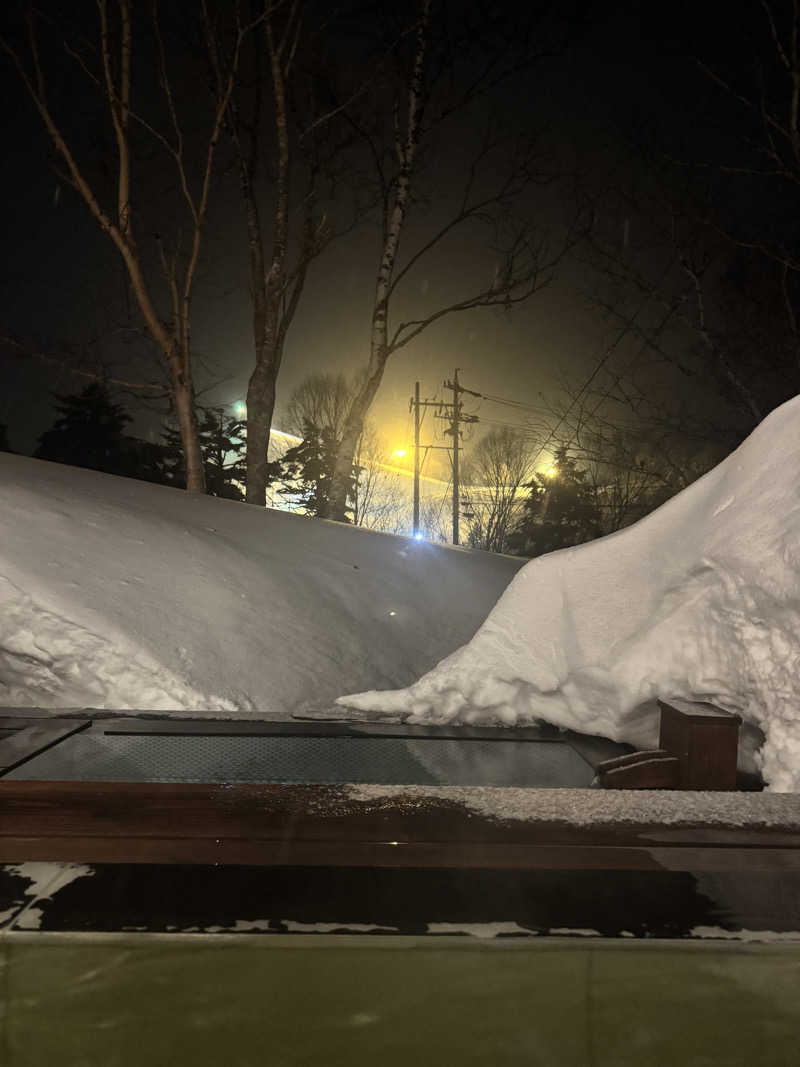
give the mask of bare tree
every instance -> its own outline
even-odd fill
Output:
[[[77,350],[72,346],[62,346],[58,348],[47,348],[21,339],[7,330],[0,328],[0,349],[13,354],[16,358],[40,362],[77,378],[102,383],[139,398],[144,397],[155,400],[162,400],[170,394],[162,382],[155,382],[144,377],[140,380],[130,374],[130,369],[126,368],[125,377],[98,353],[89,353],[89,345],[83,345]]]
[[[353,524],[385,532],[401,532],[408,527],[407,514],[410,504],[409,492],[403,492],[400,474],[390,464],[385,446],[374,424],[366,422],[353,459],[353,474],[348,502]],[[284,423],[289,431],[302,438],[311,426],[338,444],[359,382],[358,376],[348,379],[343,373],[317,372],[307,376],[291,393],[285,409]]]
[[[640,365],[671,367],[681,400],[692,393],[713,415],[723,402],[727,410],[718,430],[734,446],[775,406],[800,391],[800,260],[797,223],[800,186],[800,5],[772,0],[742,6],[739,27],[721,39],[713,26],[708,41],[700,43],[693,26],[691,49],[697,53],[698,88],[709,102],[694,115],[688,148],[676,134],[653,145],[640,130],[632,154],[618,164],[609,196],[596,197],[591,259],[605,277],[600,305],[643,344]],[[649,407],[657,419],[665,418],[664,400],[628,381],[626,391],[639,416]],[[670,413],[672,423],[686,422],[685,410]]]
[[[507,147],[491,131],[477,141],[455,209],[449,217],[422,241],[403,264],[399,259],[400,246],[419,182],[420,159],[427,145],[441,134],[448,120],[464,116],[469,105],[517,70],[520,59],[513,42],[507,39],[492,54],[484,55],[480,74],[457,85],[454,41],[446,34],[448,47],[441,50],[435,38],[436,16],[443,16],[443,8],[433,0],[420,0],[412,32],[402,36],[405,51],[397,50],[395,87],[388,92],[388,111],[371,123],[347,109],[347,115],[371,157],[379,188],[381,241],[379,263],[371,313],[369,356],[361,386],[355,395],[344,430],[331,495],[331,518],[344,519],[347,479],[365,418],[379,388],[388,359],[438,321],[454,313],[482,307],[510,307],[528,299],[549,281],[559,254],[550,254],[540,234],[514,218],[514,206],[542,179],[541,168],[531,143],[516,146],[503,163],[498,162]],[[497,259],[493,276],[461,298],[414,318],[392,323],[391,310],[399,287],[449,238],[476,225],[488,226]],[[535,46],[526,41],[525,63],[537,54]],[[470,22],[465,11],[458,13],[465,26]],[[384,136],[388,128],[393,132],[388,144]],[[471,32],[480,37],[480,30],[471,26]]]
[[[318,204],[320,180],[329,173],[341,145],[326,142],[326,135],[337,111],[325,108],[318,98],[314,70],[300,63],[304,48],[312,49],[307,5],[298,0],[259,0],[263,18],[260,34],[253,35],[252,69],[246,85],[241,82],[227,103],[227,125],[233,145],[246,218],[254,352],[254,364],[247,390],[247,503],[264,505],[268,473],[267,452],[275,402],[277,376],[281,368],[287,336],[298,309],[310,266],[336,233]],[[227,73],[216,36],[207,37],[218,102],[226,99]]]
[[[402,533],[408,531],[411,505],[409,478],[403,486],[403,475],[390,464],[386,448],[374,425],[367,420],[357,446],[354,461],[356,476],[352,501],[353,524],[381,532]]]
[[[569,402],[553,406],[552,428],[544,443],[550,454],[564,453],[580,468],[584,486],[591,491],[600,515],[600,529],[603,534],[611,533],[636,521],[690,484],[720,461],[729,450],[722,428],[695,423],[669,411],[659,399],[652,396],[652,389],[639,395],[632,387],[629,365],[615,375],[608,375],[590,390],[573,390]]]
[[[79,194],[102,231],[110,238],[122,259],[139,311],[168,368],[171,399],[186,458],[187,490],[203,493],[205,487],[194,400],[191,335],[191,307],[208,207],[216,152],[224,117],[234,87],[242,44],[253,23],[241,24],[238,5],[233,8],[235,26],[224,86],[205,132],[188,148],[187,120],[181,119],[157,2],[152,4],[149,26],[155,52],[154,64],[160,100],[155,118],[138,111],[134,97],[135,28],[131,0],[97,0],[97,20],[92,41],[82,37],[73,41],[59,31],[54,21],[30,5],[25,14],[25,44],[16,45],[0,37],[0,47],[12,62],[42,122],[59,160],[63,179]],[[106,202],[101,181],[92,177],[90,163],[79,159],[80,138],[69,132],[70,120],[57,118],[55,94],[48,91],[48,69],[43,57],[51,46],[64,52],[75,62],[74,70],[96,90],[98,102],[113,130],[115,149],[114,203]],[[134,231],[140,205],[148,199],[144,190],[136,191],[137,173],[163,167],[163,156],[171,163],[181,195],[189,241],[185,250],[178,240],[172,248],[159,238],[156,258],[144,254]],[[153,143],[164,152],[157,164],[150,162]],[[45,26],[53,38],[42,44],[41,28]],[[167,319],[161,314],[161,306],[170,308]],[[149,65],[142,63],[143,78]],[[138,135],[147,134],[151,144]],[[209,17],[204,3],[202,16]]]
[[[288,431],[302,437],[304,427],[308,422],[320,429],[331,429],[336,438],[340,438],[343,426],[353,397],[354,387],[344,374],[335,374],[328,372],[317,372],[309,375],[293,390],[286,405],[285,412],[285,424]]]
[[[468,496],[472,517],[468,540],[472,547],[503,553],[506,548],[506,538],[519,516],[524,495],[523,486],[532,478],[535,447],[532,437],[506,427],[491,430],[476,444],[468,458],[464,481],[465,491]]]
[[[586,484],[592,488],[597,505],[603,534],[612,533],[638,520],[688,485],[713,464],[701,465],[702,452],[697,446],[692,450],[688,441],[667,440],[663,435],[648,435],[644,425],[638,430],[610,428],[604,420],[591,427],[585,426],[578,429],[572,440],[570,451],[586,474]]]
[[[699,170],[724,176],[735,194],[727,198],[733,202],[743,191],[748,201],[748,213],[744,219],[733,210],[718,209],[714,220],[718,229],[737,250],[757,255],[758,269],[750,272],[748,287],[758,290],[762,302],[766,295],[770,315],[784,319],[778,349],[771,357],[785,356],[782,366],[785,382],[783,400],[800,390],[800,258],[796,217],[800,192],[800,4],[766,0],[752,7],[761,24],[744,24],[753,63],[744,65],[739,54],[735,63],[708,63],[699,58],[698,65],[707,78],[721,91],[722,99],[733,111],[739,133],[737,150],[721,162],[700,161]],[[769,293],[759,283],[767,273]],[[741,310],[741,299],[735,299],[733,311]],[[768,393],[767,404],[775,401]]]
[[[449,544],[451,540],[451,533],[448,508],[450,503],[450,498],[448,494],[444,494],[440,499],[432,497],[421,500],[420,505],[420,529],[427,541]]]

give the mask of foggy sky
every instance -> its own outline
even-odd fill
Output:
[[[0,90],[11,105],[4,114],[3,227],[6,258],[0,277],[0,326],[51,351],[99,337],[98,348],[147,377],[147,345],[124,330],[125,284],[120,258],[77,197],[47,166],[47,142],[7,63],[0,68]],[[543,143],[552,144],[566,163],[599,167],[625,153],[625,136],[638,120],[661,124],[671,133],[679,129],[699,84],[692,54],[704,29],[688,6],[656,5],[646,17],[635,3],[592,6],[580,37],[564,56],[545,62],[510,106],[519,109],[515,119],[544,131]],[[393,448],[409,443],[408,399],[418,378],[423,396],[433,396],[457,366],[465,386],[537,406],[566,379],[579,385],[617,332],[591,303],[596,280],[577,257],[563,265],[553,285],[511,312],[482,308],[447,318],[391,357],[372,413]],[[312,267],[299,311],[288,337],[275,421],[292,388],[313,370],[356,370],[368,357],[369,319],[379,243],[376,227],[365,223],[333,244]],[[198,386],[219,383],[200,398],[202,403],[233,403],[245,395],[252,348],[243,222],[233,178],[220,177],[193,311]],[[0,420],[8,424],[12,447],[28,452],[51,420],[50,391],[77,392],[84,382],[55,366],[0,355]],[[410,275],[393,312],[397,319],[405,308],[415,314],[469,288],[491,271],[492,253],[455,240]],[[399,256],[410,254],[440,208],[414,210]],[[558,191],[549,190],[528,206],[545,227],[559,227]],[[461,175],[444,161],[426,180],[433,195],[450,187]],[[467,405],[485,419],[520,422],[519,411],[485,403]],[[135,425],[140,432],[159,427],[160,418],[144,413]],[[632,351],[636,340],[627,337],[619,348],[620,359]],[[706,32],[711,25],[714,5],[708,5]]]

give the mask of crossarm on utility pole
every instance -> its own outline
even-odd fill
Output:
[[[465,393],[476,396],[481,395],[461,386],[458,378],[459,368],[455,368],[453,382],[444,381],[444,387],[453,391],[453,404],[442,406],[451,408],[451,426],[444,432],[453,437],[452,484],[453,488],[452,499],[452,543],[457,546],[460,542],[459,523],[460,511],[460,424],[464,422],[475,423],[479,421],[477,415],[463,415],[461,409],[460,394]]]

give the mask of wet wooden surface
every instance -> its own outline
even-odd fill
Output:
[[[16,722],[15,726],[6,726],[0,734],[0,775],[26,762],[35,756],[79,732],[91,726],[91,719],[55,719],[51,721],[21,718],[16,720],[0,720],[0,725],[4,722]]]
[[[0,781],[0,864],[32,860],[74,862],[355,866],[486,869],[703,870],[800,870],[800,831],[796,828],[761,828],[637,823],[582,825],[550,821],[502,820],[482,815],[454,801],[417,794],[411,790],[373,800],[356,800],[342,788],[321,786],[249,785],[212,786],[193,784]]]

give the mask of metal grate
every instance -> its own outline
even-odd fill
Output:
[[[582,788],[590,785],[594,771],[567,743],[479,741],[366,737],[341,737],[108,734],[94,731],[76,735],[9,772],[5,778],[49,780],[318,784],[367,783],[379,784],[562,787]]]

